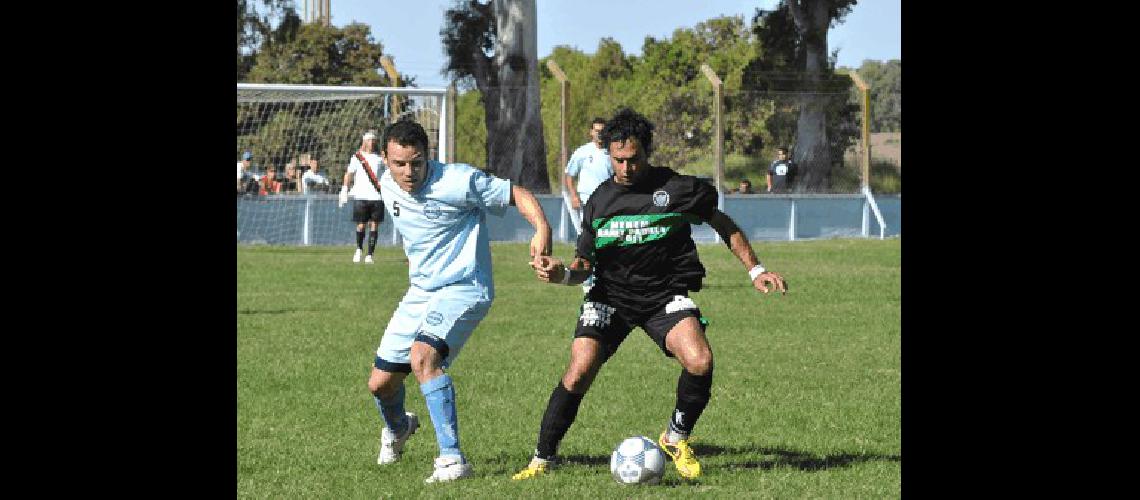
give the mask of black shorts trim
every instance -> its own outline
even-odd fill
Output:
[[[410,363],[396,363],[387,361],[377,356],[374,361],[374,365],[377,369],[388,372],[409,373],[411,372]]]
[[[437,351],[441,359],[446,359],[449,353],[449,346],[444,340],[438,337],[421,332],[415,337],[414,341],[424,343],[429,345]]]

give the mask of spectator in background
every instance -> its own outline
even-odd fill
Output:
[[[275,167],[269,167],[260,182],[259,195],[278,194],[281,192],[282,182],[277,178]]]
[[[310,156],[308,160],[309,169],[302,175],[300,185],[302,194],[307,194],[311,192],[327,192],[330,183],[327,177],[319,173],[319,164],[316,156]]]
[[[767,192],[785,193],[789,191],[795,174],[795,166],[788,156],[788,148],[778,147],[776,159],[769,166],[766,178],[767,182]]]
[[[247,190],[244,182],[249,175],[249,171],[251,167],[252,152],[246,150],[242,155],[242,160],[237,163],[237,191],[239,194]]]
[[[746,179],[741,179],[738,189],[733,192],[736,194],[754,194],[750,180]]]
[[[299,192],[299,175],[296,169],[296,160],[291,160],[286,164],[284,177],[281,181],[282,183],[281,192],[287,194],[291,194]]]

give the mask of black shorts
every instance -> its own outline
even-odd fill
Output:
[[[666,347],[665,342],[666,335],[674,326],[687,317],[698,318],[703,333],[707,324],[697,306],[688,296],[686,291],[679,291],[669,299],[656,301],[655,307],[645,307],[645,304],[626,304],[612,297],[601,299],[596,299],[588,296],[581,307],[574,337],[587,337],[597,339],[602,345],[602,356],[603,362],[612,356],[634,327],[640,327],[658,346],[667,357],[675,357]],[[646,313],[645,309],[653,312]]]
[[[380,200],[371,201],[367,200],[354,200],[353,205],[352,221],[358,223],[372,222],[381,223],[384,219],[384,211],[383,202]]]

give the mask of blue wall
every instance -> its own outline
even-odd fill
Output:
[[[869,218],[868,237],[879,237],[879,224],[861,195],[727,195],[724,200],[724,211],[735,220],[750,240],[788,240],[793,204],[795,209],[795,239],[861,237],[864,210]],[[355,245],[355,225],[351,220],[351,203],[338,208],[336,195],[282,195],[237,199],[237,243],[246,244],[303,245],[306,208],[309,215],[309,245]],[[505,216],[487,216],[491,241],[529,241],[534,231],[514,207],[510,207]],[[887,226],[885,237],[901,235],[901,195],[878,195],[874,197]],[[555,240],[562,234],[562,198],[557,195],[537,195],[552,227]],[[379,228],[379,245],[396,244],[389,213]],[[716,240],[715,232],[707,224],[693,227],[694,241],[711,242]],[[575,232],[570,228],[567,234],[573,239]]]

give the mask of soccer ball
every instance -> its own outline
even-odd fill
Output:
[[[629,437],[621,442],[611,455],[611,473],[616,481],[623,484],[657,484],[661,479],[664,471],[665,461],[664,454],[657,444],[645,436]]]

